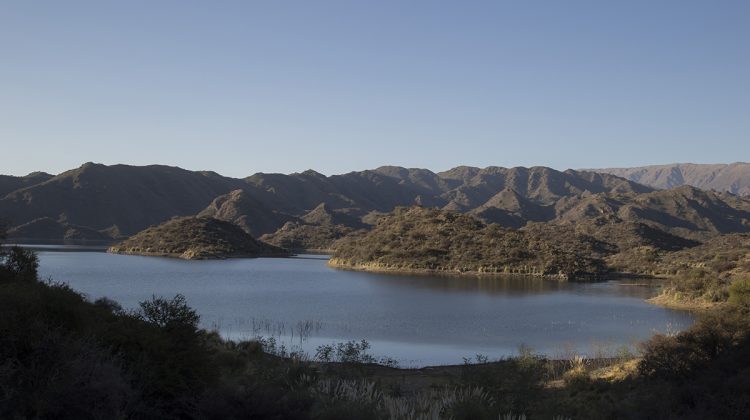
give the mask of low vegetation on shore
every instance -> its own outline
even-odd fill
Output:
[[[285,256],[289,255],[288,251],[255,239],[244,231],[238,226],[229,222],[207,217],[179,217],[149,228],[109,248],[108,252],[126,254],[163,256],[176,257],[186,259],[209,259],[243,257],[276,256]]]
[[[718,236],[699,245],[674,252],[668,252],[648,247],[637,247],[612,257],[608,261],[610,265],[620,271],[663,277],[667,279],[662,289],[662,294],[651,300],[655,303],[685,309],[704,309],[727,301],[731,296],[735,296],[750,285],[750,234],[742,233],[736,233]]]

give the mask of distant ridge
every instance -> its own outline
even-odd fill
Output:
[[[425,169],[390,166],[339,175],[326,176],[312,170],[287,175],[258,173],[243,179],[225,177],[211,171],[191,171],[163,165],[139,166],[87,164],[56,176],[40,173],[22,177],[0,178],[8,188],[19,187],[0,198],[0,217],[9,227],[11,239],[48,239],[61,241],[121,239],[177,216],[206,216],[234,223],[254,237],[291,248],[328,247],[343,236],[373,225],[380,216],[399,207],[419,206],[466,213],[486,223],[496,223],[507,228],[521,228],[532,222],[567,224],[623,222],[645,225],[688,240],[701,241],[720,234],[750,231],[750,200],[724,192],[706,191],[686,185],[662,191],[609,173],[577,170],[558,171],[547,167],[479,168],[464,166],[437,173]],[[744,192],[741,179],[732,191]],[[734,164],[735,172],[742,173],[741,164]]]
[[[19,189],[38,184],[54,177],[53,175],[42,172],[34,172],[24,176],[18,176],[0,175],[0,197],[4,196],[9,193]]]
[[[160,165],[141,166],[96,164],[90,162],[55,176],[5,177],[7,188],[20,187],[0,198],[0,216],[12,229],[37,220],[45,220],[12,232],[19,234],[32,231],[35,237],[66,239],[71,226],[88,229],[89,237],[98,232],[113,238],[126,237],[176,216],[187,216],[199,214],[233,222],[256,237],[276,231],[289,221],[310,224],[301,218],[322,204],[335,216],[336,224],[345,222],[355,229],[367,214],[391,212],[397,206],[455,207],[463,211],[469,211],[486,203],[506,187],[535,202],[550,204],[562,197],[574,196],[586,192],[596,193],[616,191],[647,192],[650,188],[611,175],[573,171],[561,172],[545,167],[523,168],[458,168],[440,174],[424,169],[385,167],[340,175],[325,176],[312,170],[287,175],[258,173],[243,179],[224,177],[214,172],[185,170],[180,168]],[[41,231],[47,225],[49,232]]]
[[[0,199],[0,218],[5,219],[12,227],[22,225],[37,219],[48,218],[61,224],[88,228],[95,231],[110,232],[117,236],[129,236],[151,225],[165,221],[174,216],[194,215],[204,208],[216,197],[239,187],[243,181],[224,177],[212,172],[198,172],[162,165],[140,166],[118,165],[107,166],[88,162],[76,169],[70,170],[50,178],[42,176],[40,182],[11,192]]]
[[[750,163],[737,162],[730,164],[703,164],[681,163],[628,168],[616,168],[594,169],[590,171],[612,174],[636,182],[656,188],[665,189],[688,185],[702,189],[724,191],[743,196],[750,196]]]

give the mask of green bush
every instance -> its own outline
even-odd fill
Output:
[[[647,377],[653,377],[670,380],[679,380],[693,378],[701,372],[704,367],[724,353],[731,350],[747,341],[750,334],[750,315],[747,308],[734,307],[727,309],[720,309],[705,315],[693,326],[674,337],[670,337],[658,334],[643,344],[643,358],[639,366],[640,373]]]
[[[747,277],[736,280],[730,285],[729,290],[729,302],[734,304],[745,305],[750,305],[750,277]]]

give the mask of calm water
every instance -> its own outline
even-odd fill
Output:
[[[372,355],[394,357],[404,366],[462,363],[463,358],[481,354],[494,358],[516,354],[520,344],[554,357],[568,355],[573,351],[590,354],[601,348],[613,350],[622,345],[631,345],[657,332],[673,332],[684,328],[692,322],[691,315],[647,304],[643,301],[655,291],[651,287],[623,285],[629,281],[583,284],[512,278],[465,278],[389,275],[333,270],[327,267],[324,255],[285,259],[238,259],[219,261],[187,261],[163,258],[115,255],[98,252],[65,252],[42,250],[39,254],[41,275],[69,284],[93,299],[106,296],[131,309],[154,294],[169,297],[181,292],[200,314],[203,327],[218,329],[225,337],[237,339],[272,336],[287,346],[313,354],[318,345],[364,338],[372,344]]]

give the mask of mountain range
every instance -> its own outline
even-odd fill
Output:
[[[55,176],[39,172],[23,177],[0,176],[0,216],[10,227],[11,238],[41,241],[89,240],[110,241],[126,237],[176,216],[198,215],[233,222],[250,234],[278,244],[284,243],[313,248],[325,248],[339,237],[372,225],[381,215],[401,206],[424,206],[466,213],[486,222],[517,228],[532,222],[570,223],[616,221],[644,224],[690,240],[700,240],[723,233],[750,231],[750,200],[728,192],[704,190],[686,185],[668,189],[644,185],[627,178],[598,171],[576,170],[558,171],[547,167],[481,168],[463,166],[440,172],[391,166],[339,175],[326,176],[311,170],[287,175],[258,173],[242,179],[226,177],[210,171],[191,171],[163,165],[137,166],[86,164]],[[741,185],[745,173],[737,167],[737,185]]]
[[[729,192],[737,195],[750,196],[750,163],[737,162],[730,164],[694,164],[688,163],[625,168],[594,169],[594,171],[616,175],[645,185],[660,189],[667,189],[687,185],[703,189]]]

